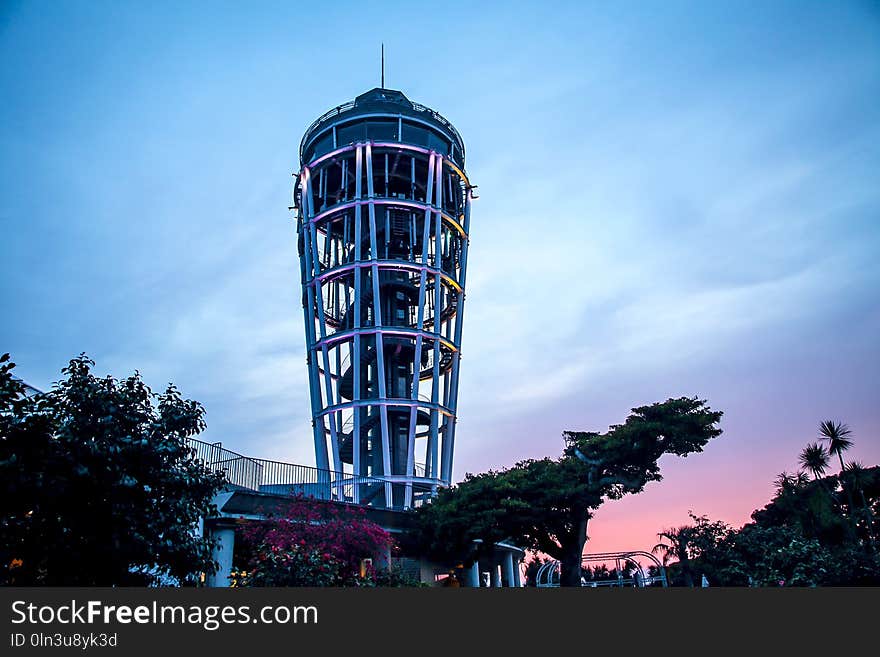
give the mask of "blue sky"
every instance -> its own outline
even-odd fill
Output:
[[[257,456],[313,463],[295,232],[288,208],[301,133],[316,116],[379,83],[379,41],[386,42],[387,85],[441,112],[457,126],[468,146],[467,171],[480,192],[472,222],[455,475],[508,465],[522,458],[559,454],[563,429],[605,429],[633,406],[680,395],[700,395],[725,412],[725,434],[701,455],[664,464],[667,480],[599,515],[593,526],[605,536],[646,543],[660,527],[685,521],[688,508],[738,523],[767,499],[774,474],[796,466],[796,455],[823,419],[845,419],[855,431],[854,459],[880,462],[880,9],[876,3],[444,3],[442,7],[403,3],[201,3],[5,2],[0,11],[0,216],[5,248],[0,270],[0,350],[12,352],[19,374],[38,386],[49,386],[69,357],[86,350],[104,371],[122,377],[137,368],[156,390],[171,381],[208,408],[208,438]]]

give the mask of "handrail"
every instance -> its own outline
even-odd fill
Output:
[[[631,550],[618,552],[590,553],[582,555],[581,566],[593,562],[600,562],[617,561],[617,566],[615,570],[617,578],[609,580],[581,580],[581,586],[588,587],[633,585],[641,588],[659,582],[664,587],[669,586],[665,569],[653,554],[640,550]],[[536,574],[536,586],[540,588],[554,588],[560,586],[561,567],[559,561],[551,559],[541,564]],[[645,557],[652,561],[657,568],[658,575],[646,575],[640,562],[635,560],[635,556]],[[621,561],[628,561],[635,567],[638,577],[623,577],[623,571],[621,567]]]
[[[319,498],[348,503],[357,503],[356,489],[383,487],[389,484],[400,485],[395,477],[367,476],[266,459],[250,458],[222,447],[221,443],[209,443],[193,438],[186,438],[187,442],[193,450],[196,458],[202,461],[209,470],[224,473],[228,484],[236,488],[279,494],[307,494]],[[413,506],[418,506],[421,501],[416,501]]]
[[[335,115],[341,114],[343,111],[347,111],[353,108],[356,102],[352,100],[335,107],[327,111],[311,123],[304,133],[303,145],[305,142],[305,138],[309,136],[313,129],[317,127],[319,124]],[[301,143],[300,154],[302,158],[303,146]]]
[[[302,162],[306,144],[311,136],[312,131],[316,129],[321,123],[350,110],[355,107],[355,101],[352,100],[332,108],[313,121],[306,130],[301,141],[299,152],[300,161]],[[457,141],[461,151],[461,161],[465,162],[465,150],[464,141],[461,135],[455,127],[444,117],[435,110],[416,102],[410,101],[413,110],[425,113],[450,132]],[[389,112],[391,115],[395,112]]]

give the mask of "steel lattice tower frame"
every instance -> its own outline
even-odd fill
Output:
[[[429,108],[411,102],[400,92],[378,87],[324,114],[309,127],[302,140],[294,194],[298,233],[311,400],[317,467],[332,472],[333,481],[347,480],[346,497],[357,503],[396,508],[412,508],[451,482],[455,431],[472,187],[464,171],[465,148],[461,136],[447,120]]]

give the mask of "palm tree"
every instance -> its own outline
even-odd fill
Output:
[[[774,481],[774,484],[776,488],[776,496],[781,497],[785,494],[792,492],[797,488],[797,475],[784,471],[778,475]]]
[[[802,451],[799,457],[799,464],[813,474],[815,480],[822,476],[829,466],[830,456],[825,447],[816,442],[807,445]]]
[[[864,506],[867,511],[868,507],[864,493],[864,487],[867,481],[867,470],[861,462],[855,461],[846,464],[845,469],[845,475],[848,483],[852,483],[854,489],[859,492]]]
[[[847,437],[852,433],[848,426],[843,423],[826,420],[821,423],[819,432],[821,437],[829,441],[828,451],[830,455],[837,455],[839,459],[841,468],[841,474],[845,469],[842,454],[854,445],[853,441]]]
[[[693,588],[694,584],[690,562],[690,552],[694,535],[692,526],[687,525],[672,529],[666,529],[657,534],[661,541],[652,548],[652,552],[662,555],[664,567],[670,557],[676,558],[680,564],[685,583],[689,587]],[[663,539],[667,540],[669,544],[662,543]]]
[[[864,496],[864,486],[866,482],[867,473],[866,468],[861,462],[855,461],[846,464],[845,469],[847,474],[847,478],[851,480],[856,490],[860,492],[864,503],[867,507],[867,502]]]
[[[853,494],[844,477],[845,469],[844,462],[842,456],[843,452],[853,446],[853,441],[846,436],[851,435],[851,431],[846,424],[829,420],[825,420],[820,425],[820,436],[829,441],[829,445],[828,449],[829,455],[837,455],[839,459],[841,468],[839,478],[841,487],[845,490],[848,507],[848,512],[853,522],[853,528],[856,529],[857,522],[855,519]]]
[[[791,473],[784,471],[777,475],[774,481],[776,489],[776,495],[780,496],[786,493],[796,492],[802,489],[808,485],[810,481],[808,476],[802,469],[795,473]]]
[[[874,540],[872,529],[873,525],[873,515],[867,501],[864,491],[865,484],[867,483],[867,471],[864,465],[859,462],[855,461],[846,464],[845,471],[845,476],[847,480],[847,484],[851,484],[853,488],[859,492],[862,504],[862,513],[867,524],[869,539]]]

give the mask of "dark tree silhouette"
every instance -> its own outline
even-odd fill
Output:
[[[194,580],[200,572],[212,572],[211,543],[193,531],[199,518],[215,512],[211,500],[224,481],[195,461],[185,439],[204,429],[204,409],[195,401],[184,399],[173,385],[157,396],[146,386],[137,373],[123,380],[95,377],[91,370],[95,363],[83,355],[72,360],[62,372],[65,377],[48,392],[26,397],[24,386],[11,375],[13,365],[6,354],[0,360],[0,579],[19,585],[128,585],[168,580]]]
[[[723,413],[711,410],[701,399],[679,398],[634,409],[623,424],[611,426],[607,432],[564,432],[565,446],[562,458],[524,461],[507,470],[468,476],[460,485],[441,492],[436,500],[418,511],[417,518],[423,549],[441,560],[472,560],[497,541],[509,539],[532,550],[544,552],[561,562],[561,586],[580,586],[582,560],[589,519],[604,501],[640,492],[648,482],[662,480],[658,462],[665,453],[682,456],[701,451],[709,440],[721,434],[718,425]]]

